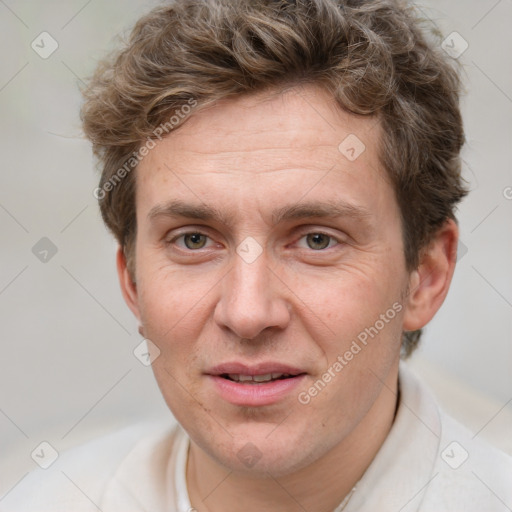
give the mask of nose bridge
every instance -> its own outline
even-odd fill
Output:
[[[268,264],[266,257],[262,255],[257,258],[253,261],[246,260],[237,254],[233,259],[233,267],[230,278],[228,275],[228,284],[226,291],[229,297],[229,302],[231,307],[247,307],[247,315],[252,311],[255,314],[269,308],[271,288]]]
[[[244,253],[239,254],[240,246],[233,256],[232,267],[223,283],[221,295],[216,310],[216,319],[218,324],[228,328],[241,338],[250,339],[254,338],[263,330],[270,327],[277,327],[284,328],[288,322],[289,314],[285,299],[272,276],[272,272],[268,265],[268,260],[265,254],[261,253],[256,257],[244,257]]]

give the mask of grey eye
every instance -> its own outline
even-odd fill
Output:
[[[199,233],[191,233],[183,236],[183,240],[186,247],[191,250],[203,248],[206,244],[207,240],[207,236]]]
[[[328,247],[331,241],[331,237],[325,234],[321,233],[312,233],[307,235],[306,239],[308,247],[314,250],[320,250],[324,249]]]

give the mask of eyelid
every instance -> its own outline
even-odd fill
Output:
[[[294,245],[307,236],[313,234],[321,234],[328,237],[336,242],[335,246],[320,250],[314,252],[322,252],[344,243],[343,237],[332,233],[324,227],[315,229],[315,225],[307,225],[300,227],[293,243]],[[164,243],[167,245],[175,244],[177,240],[187,235],[196,234],[204,236],[208,239],[206,242],[215,243],[214,239],[208,232],[209,230],[204,226],[188,226],[171,231],[178,231],[171,236],[167,235],[164,239]],[[205,249],[209,248],[209,245],[200,249],[195,250],[184,247],[179,247],[184,250],[196,252]],[[312,251],[313,249],[307,248]]]
[[[329,246],[323,249],[314,250],[309,247],[305,247],[303,248],[312,251],[319,253],[326,251],[335,247],[343,243],[340,238],[332,234],[322,230],[310,230],[300,235],[298,239],[295,243],[299,244],[298,243],[309,235],[320,234],[326,236],[331,240],[330,243],[333,241],[336,242],[334,246]]]
[[[341,243],[347,235],[342,232],[338,229],[325,226],[318,226],[314,224],[309,225],[304,225],[299,227],[296,231],[297,235],[301,238],[310,234],[321,234],[332,238],[336,240]],[[336,230],[336,233],[332,232]]]
[[[198,229],[183,228],[184,230],[174,234],[170,239],[167,235],[164,240],[166,245],[176,244],[177,240],[184,237],[188,235],[196,234],[207,237],[207,243],[209,242],[214,243],[213,238],[202,230]],[[207,245],[206,246],[199,249],[190,249],[184,246],[183,247],[177,246],[183,250],[193,252],[197,252],[209,248],[209,246]]]

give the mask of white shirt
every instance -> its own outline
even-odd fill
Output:
[[[400,401],[395,420],[388,436],[357,486],[344,511],[350,512],[503,512],[512,510],[512,458],[486,444],[440,410],[427,389],[402,365],[400,369]],[[189,500],[185,476],[189,439],[181,427],[177,426],[149,436],[143,427],[136,427],[95,441],[64,454],[48,469],[33,472],[0,500],[0,512],[102,512],[190,512],[192,508]]]

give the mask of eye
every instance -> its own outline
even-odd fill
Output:
[[[331,236],[324,233],[310,233],[301,238],[301,241],[304,240],[306,244],[307,248],[317,251],[320,251],[329,248],[338,244],[339,242]],[[303,246],[300,242],[298,243]]]
[[[198,232],[194,232],[190,233],[183,234],[179,236],[173,241],[179,246],[190,250],[196,250],[206,248],[209,238],[208,236]]]

